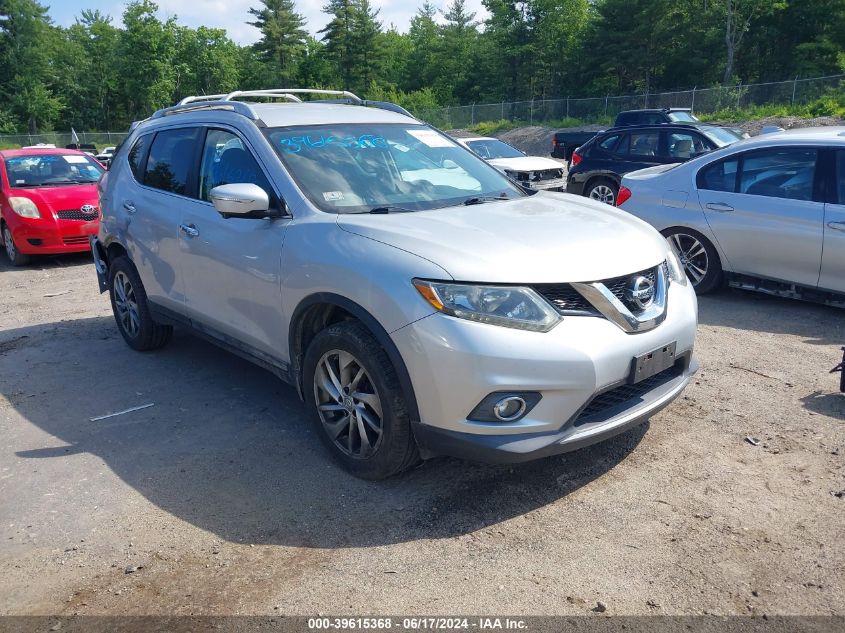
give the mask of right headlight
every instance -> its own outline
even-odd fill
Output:
[[[670,280],[685,286],[689,282],[684,269],[673,247],[670,246],[668,250],[666,261],[669,274]]]
[[[531,331],[548,332],[562,319],[555,309],[531,288],[516,286],[492,286],[441,282],[413,279],[414,286],[427,302],[438,311],[451,316],[478,322]]]
[[[13,211],[19,216],[27,218],[36,219],[41,217],[38,209],[34,202],[28,198],[22,197],[11,197],[8,199]]]

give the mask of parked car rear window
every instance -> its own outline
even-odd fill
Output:
[[[812,200],[812,196],[817,152],[812,149],[790,149],[782,148],[752,153],[744,156],[739,189],[740,193],[798,200]]]
[[[738,163],[738,159],[731,159],[716,163],[705,168],[700,171],[698,177],[698,188],[707,190],[729,192],[735,192],[736,188],[736,180]]]
[[[5,158],[5,163],[8,180],[11,187],[19,188],[49,186],[67,186],[97,182],[104,170],[97,161],[84,154],[38,154]]]
[[[479,157],[433,129],[422,125],[388,124],[338,124],[273,128],[265,132],[272,146],[302,190],[315,206],[324,211],[338,213],[360,213],[383,207],[398,207],[412,211],[448,207],[476,197],[516,198],[526,195],[493,167]]]
[[[190,169],[193,161],[197,132],[195,128],[178,128],[157,133],[151,146],[144,176],[144,184],[151,187],[182,195],[188,195],[188,181]]]
[[[149,144],[152,135],[143,135],[136,140],[129,151],[128,158],[131,170],[137,181],[143,181],[144,161]]]
[[[611,135],[606,138],[597,144],[602,149],[606,151],[612,151],[620,137],[620,135]]]

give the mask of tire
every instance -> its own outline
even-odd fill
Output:
[[[720,287],[723,279],[723,272],[719,256],[714,246],[704,235],[697,231],[683,227],[673,227],[662,232],[662,233],[678,256],[690,282],[697,294],[701,295],[709,293]]]
[[[614,206],[615,206],[618,195],[619,186],[613,181],[607,178],[598,178],[590,182],[584,193],[586,197]]]
[[[160,324],[154,321],[150,312],[146,294],[143,285],[135,267],[127,257],[121,256],[114,259],[109,266],[109,292],[112,308],[119,331],[128,345],[137,351],[147,351],[161,348],[170,340],[173,330],[172,326]]]
[[[25,254],[20,253],[15,244],[10,230],[4,221],[0,226],[2,227],[2,231],[4,250],[11,264],[16,267],[26,266],[30,261],[30,256]]]
[[[412,431],[404,394],[399,384],[395,369],[383,348],[360,322],[351,320],[332,325],[317,334],[306,351],[303,363],[303,390],[309,414],[322,441],[336,459],[352,474],[363,479],[376,480],[387,478],[406,470],[419,461],[419,455]]]

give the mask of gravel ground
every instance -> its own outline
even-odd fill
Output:
[[[266,372],[181,332],[165,350],[146,354],[132,352],[119,337],[86,255],[49,259],[27,269],[0,269],[0,614],[371,614],[432,613],[589,614],[600,600],[611,614],[845,614],[845,550],[842,546],[845,479],[845,401],[830,370],[840,359],[845,337],[843,311],[732,291],[701,299],[697,353],[703,369],[681,398],[641,428],[580,452],[516,467],[483,466],[446,458],[430,461],[408,474],[378,484],[355,480],[333,465],[307,425],[297,395]],[[155,406],[98,422],[90,418],[150,403]]]

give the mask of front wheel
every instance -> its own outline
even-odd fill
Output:
[[[113,260],[109,266],[109,292],[115,320],[122,336],[129,346],[138,351],[146,351],[163,347],[170,339],[173,331],[172,326],[157,323],[152,317],[143,285],[136,269],[128,258],[121,256]]]
[[[30,256],[20,253],[15,243],[9,227],[3,222],[2,227],[3,242],[7,256],[13,266],[19,267],[28,264],[30,260]]]
[[[615,206],[618,194],[618,185],[610,179],[602,178],[592,182],[586,190],[585,195],[591,199],[606,203],[612,206]]]
[[[662,232],[664,236],[678,257],[691,283],[697,294],[706,294],[720,286],[722,279],[722,269],[718,253],[710,241],[702,234],[692,229],[681,227],[673,227]]]
[[[344,321],[330,326],[316,335],[306,352],[303,364],[303,390],[308,408],[320,438],[337,460],[352,474],[365,479],[384,479],[407,469],[419,460],[404,396],[394,368],[385,351],[362,324],[356,321]]]

